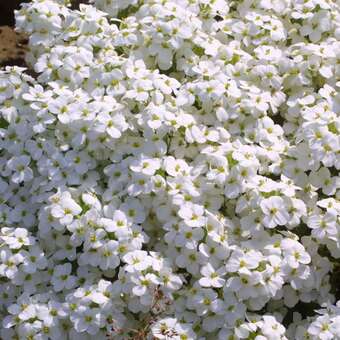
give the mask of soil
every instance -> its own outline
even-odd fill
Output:
[[[0,66],[9,66],[13,65],[24,66],[24,56],[27,43],[27,38],[23,34],[19,34],[14,31],[14,10],[20,8],[20,3],[24,2],[24,0],[1,0],[0,3]]]
[[[14,31],[14,29],[8,26],[0,26],[0,66],[11,66],[15,65],[20,66],[25,66],[24,57],[25,53],[27,44],[27,39],[24,34],[20,34]]]

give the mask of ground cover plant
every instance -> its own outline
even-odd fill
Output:
[[[64,0],[32,0],[16,12],[16,29],[29,37],[26,67],[8,66],[0,71],[0,297],[1,339],[53,340],[68,339],[120,339],[124,340],[173,339],[265,340],[340,339],[340,176],[340,4],[332,0],[96,0],[74,9]]]

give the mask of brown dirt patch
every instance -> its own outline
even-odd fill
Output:
[[[15,32],[13,28],[6,26],[0,26],[0,66],[9,66],[14,65],[23,66],[25,65],[24,61],[24,57],[27,47],[27,37],[23,34]]]

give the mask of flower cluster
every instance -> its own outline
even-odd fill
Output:
[[[29,49],[26,58],[28,68],[8,67],[0,71],[0,299],[1,339],[99,339],[135,340],[146,339],[206,340],[247,339],[263,340],[296,339],[340,339],[340,319],[339,294],[334,284],[338,279],[340,252],[340,6],[333,0],[93,0],[74,9],[65,0],[32,0],[16,12],[16,28],[29,36]]]
[[[301,320],[301,317],[298,315],[294,315],[295,323],[293,323],[288,331],[294,338],[298,340],[309,339],[339,339],[340,323],[340,304],[338,301],[336,305],[325,304],[323,309],[317,311],[317,315],[313,317],[308,317],[307,319]]]

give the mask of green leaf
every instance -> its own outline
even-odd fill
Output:
[[[7,128],[9,124],[3,117],[0,117],[0,128]]]

